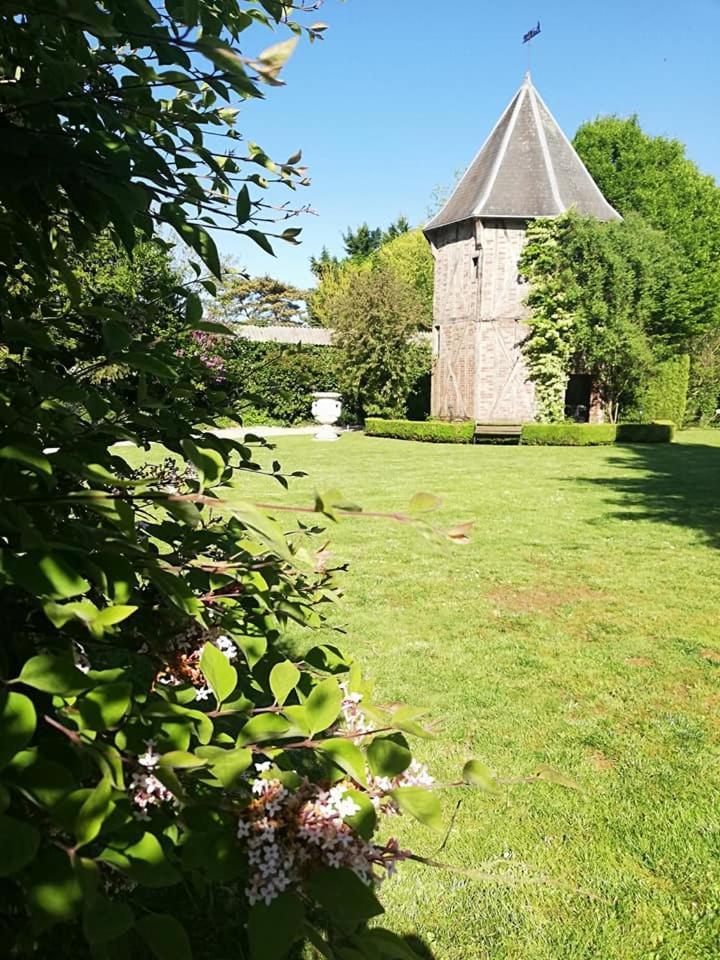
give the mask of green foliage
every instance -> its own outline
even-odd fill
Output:
[[[520,443],[527,445],[546,446],[588,446],[609,445],[615,443],[672,443],[675,428],[673,423],[664,421],[650,423],[596,424],[563,423],[549,424],[523,424]]]
[[[219,342],[218,346],[224,361],[224,386],[231,403],[246,424],[260,424],[265,421],[290,425],[311,420],[312,392],[337,390],[339,386],[338,353],[334,347],[295,345],[254,342],[238,338]],[[349,406],[344,413],[352,419],[356,412]]]
[[[680,426],[684,424],[687,405],[690,365],[690,358],[686,355],[680,355],[658,363],[636,393],[632,410],[627,413],[627,420],[637,419],[647,423],[660,420],[670,421]]]
[[[521,443],[527,445],[574,446],[584,446],[607,445],[615,442],[616,434],[616,424],[538,423],[522,425]]]
[[[690,381],[688,393],[687,419],[691,422],[707,425],[715,420],[717,416],[716,412],[720,406],[720,330],[712,330],[694,339],[691,345],[691,360]]]
[[[528,239],[519,267],[531,284],[526,304],[531,308],[530,333],[523,347],[537,392],[540,420],[553,422],[563,419],[566,380],[572,371],[590,372],[597,385],[608,417],[615,422],[623,406],[632,402],[635,392],[650,373],[656,357],[674,350],[682,342],[688,328],[688,304],[685,296],[679,251],[661,234],[633,215],[625,221],[605,223],[571,214],[552,220],[537,220],[528,227]]]
[[[426,421],[422,422],[403,420],[391,420],[368,418],[365,422],[365,432],[368,436],[438,443],[472,443],[476,426],[473,420],[460,423],[446,423],[438,421]]]
[[[675,423],[670,421],[659,421],[639,424],[633,423],[621,423],[616,425],[616,443],[669,443],[673,441],[675,433]]]
[[[417,329],[430,329],[432,324],[434,277],[434,261],[428,244],[421,230],[408,230],[400,233],[395,237],[388,236],[380,245],[364,257],[341,261],[326,259],[323,267],[318,275],[320,283],[312,298],[311,311],[316,320],[324,326],[332,328],[335,324],[336,297],[350,286],[358,275],[378,268],[393,274],[397,280],[412,288],[418,299],[415,322]]]
[[[237,271],[228,271],[219,287],[217,297],[210,305],[209,314],[214,320],[226,324],[243,323],[260,326],[304,324],[308,323],[307,303],[310,293],[269,276],[249,277]]]
[[[366,263],[359,269],[347,273],[332,292],[325,291],[325,304],[334,332],[334,345],[339,353],[340,389],[345,397],[365,415],[402,416],[407,414],[409,394],[421,376],[430,370],[431,354],[429,343],[417,342],[418,321],[423,311],[422,301],[415,289],[390,270],[380,265]]]
[[[575,147],[607,199],[624,216],[634,213],[641,215],[650,225],[663,231],[682,250],[682,274],[689,307],[685,323],[685,332],[690,336],[720,327],[720,188],[711,176],[703,175],[694,163],[686,157],[684,146],[676,140],[650,136],[643,131],[636,116],[627,119],[611,116],[599,118],[580,127],[574,139]]]
[[[281,524],[274,511],[254,505],[253,482],[263,472],[286,487],[279,463],[262,472],[256,456],[263,443],[223,440],[210,428],[237,411],[228,402],[222,359],[209,352],[221,330],[203,321],[201,293],[214,294],[214,282],[194,260],[185,279],[174,269],[158,231],[172,228],[217,278],[221,266],[210,228],[231,229],[269,250],[269,234],[294,243],[298,230],[267,227],[267,203],[255,195],[271,181],[293,187],[307,182],[297,155],[280,164],[238,133],[234,101],[261,97],[261,83],[274,85],[299,36],[321,37],[323,24],[305,28],[276,0],[155,5],[111,0],[102,4],[49,1],[21,8],[0,19],[0,109],[3,144],[0,185],[0,307],[3,347],[0,369],[0,593],[4,618],[0,673],[0,920],[7,956],[209,958],[230,955],[278,960],[307,937],[323,952],[364,949],[365,919],[382,911],[373,892],[374,878],[400,854],[374,841],[374,803],[393,803],[388,790],[366,774],[375,726],[348,731],[361,699],[381,734],[408,726],[388,708],[374,704],[357,668],[332,646],[309,651],[301,663],[284,667],[287,628],[320,628],[336,592],[308,523]],[[332,898],[319,878],[329,861],[320,849],[301,846],[297,818],[326,803],[331,830],[367,862],[361,877],[339,878]],[[253,856],[269,842],[262,811],[283,821],[274,834],[272,882]],[[262,27],[290,31],[288,37],[253,58],[249,48]],[[133,454],[162,450],[163,462],[136,467]],[[343,739],[355,750],[326,752],[324,743]],[[414,787],[405,774],[391,788]],[[350,781],[340,761],[360,771]]]

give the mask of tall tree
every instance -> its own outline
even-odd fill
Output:
[[[241,323],[261,326],[278,325],[306,325],[309,319],[307,305],[311,293],[269,276],[251,277],[236,271],[231,271],[226,274],[210,309],[212,317],[224,323]]]
[[[650,136],[641,129],[637,116],[625,119],[612,116],[598,119],[580,126],[574,140],[575,147],[609,202],[624,216],[632,212],[638,213],[652,226],[664,231],[683,250],[685,282],[690,305],[690,332],[697,333],[720,327],[720,188],[712,177],[703,174],[686,155],[684,146],[677,140]]]

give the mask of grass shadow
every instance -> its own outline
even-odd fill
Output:
[[[584,481],[617,493],[622,497],[617,503],[623,508],[614,517],[623,520],[643,520],[682,527],[698,532],[709,545],[720,549],[720,447],[703,444],[679,443],[665,445],[639,444],[623,446],[623,455],[612,456],[608,462],[617,468],[617,473],[611,477],[582,478]]]

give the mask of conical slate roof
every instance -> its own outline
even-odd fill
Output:
[[[528,73],[523,83],[444,207],[425,227],[427,231],[468,219],[489,217],[510,218],[554,217],[571,208],[601,220],[620,220],[620,216],[605,199],[576,152],[536,90]]]

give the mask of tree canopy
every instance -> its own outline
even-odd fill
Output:
[[[677,140],[650,136],[642,130],[637,117],[623,118],[611,116],[599,118],[580,127],[574,139],[575,147],[608,201],[624,216],[634,212],[641,215],[650,225],[665,232],[670,239],[678,244],[684,255],[683,269],[689,305],[689,331],[698,334],[720,326],[720,188],[712,177],[703,174],[686,155],[684,146]]]

